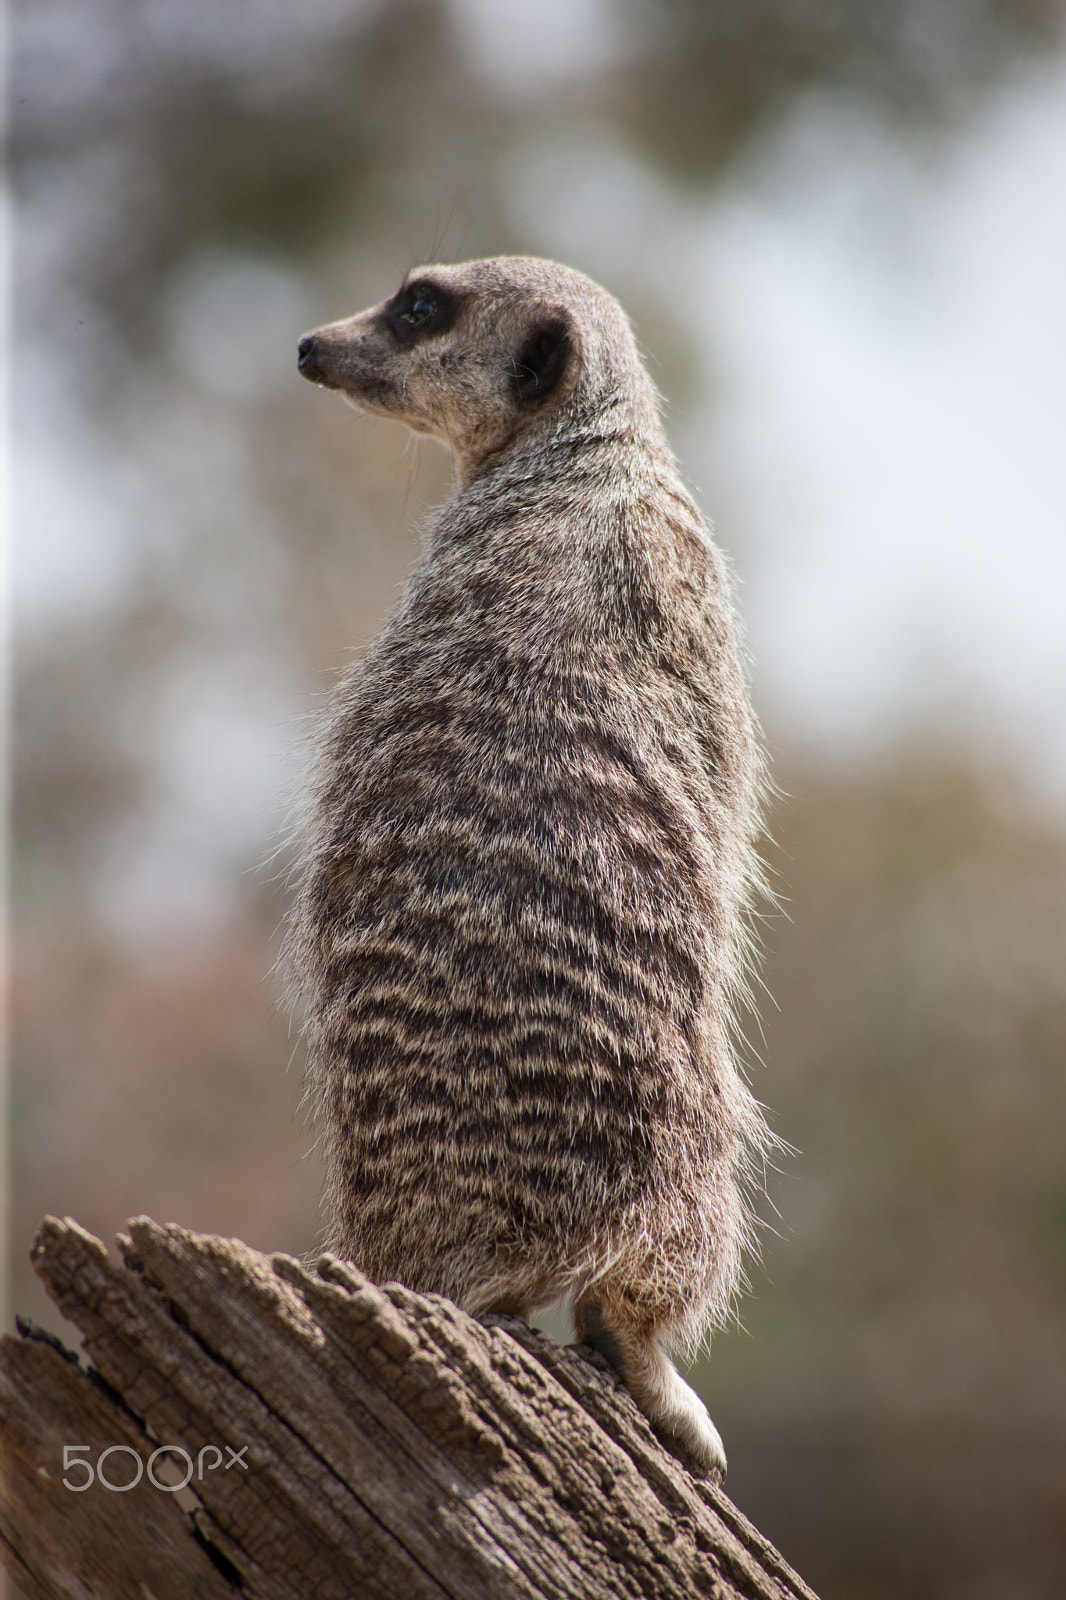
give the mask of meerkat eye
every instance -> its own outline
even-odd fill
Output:
[[[414,326],[420,325],[433,317],[437,309],[436,300],[430,295],[424,292],[419,294],[411,308],[402,313],[404,320]]]
[[[400,345],[411,345],[423,336],[445,332],[454,320],[460,299],[433,285],[424,283],[404,287],[386,309],[385,320]]]

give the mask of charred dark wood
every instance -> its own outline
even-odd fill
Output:
[[[557,1342],[513,1317],[473,1319],[448,1301],[370,1282],[328,1255],[312,1271],[288,1255],[263,1256],[243,1244],[137,1219],[120,1239],[121,1264],[75,1222],[47,1219],[35,1244],[34,1263],[56,1303],[84,1335],[85,1363],[32,1326],[3,1341],[0,1405],[7,1466],[0,1509],[0,1541],[12,1577],[32,1600],[179,1600],[290,1599],[445,1600],[557,1600],[811,1597],[811,1592],[717,1487],[692,1475],[651,1429],[602,1357]]]

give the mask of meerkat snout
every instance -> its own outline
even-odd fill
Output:
[[[389,624],[339,686],[323,730],[290,947],[308,1006],[309,1097],[320,1122],[327,1163],[328,1246],[373,1277],[447,1295],[472,1311],[530,1312],[569,1297],[578,1331],[616,1361],[638,1403],[710,1473],[725,1472],[721,1442],[707,1412],[664,1353],[673,1341],[692,1348],[727,1309],[753,1229],[747,1188],[770,1135],[738,1069],[733,1015],[748,956],[763,760],[740,659],[727,568],[680,477],[627,318],[616,300],[584,276],[549,261],[498,258],[417,269],[388,301],[300,340],[300,372],[369,410],[438,437],[455,451],[460,489],[431,525],[425,555]]]

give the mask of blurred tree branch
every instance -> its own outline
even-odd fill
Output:
[[[416,217],[422,250],[427,197],[474,191],[497,250],[511,247],[502,157],[568,117],[615,128],[670,176],[709,185],[751,136],[812,85],[840,86],[902,122],[930,127],[953,120],[1023,52],[1050,46],[1063,37],[1064,0],[744,0],[613,0],[603,15],[617,42],[610,65],[519,101],[501,97],[465,54],[448,0],[397,0],[308,20],[259,50],[235,50],[229,29],[205,27],[188,0],[156,0],[156,26],[110,0],[16,0],[12,21],[13,77],[22,87],[12,106],[9,145],[17,193],[51,182],[74,157],[113,168],[112,199],[122,207],[120,249],[112,227],[84,226],[76,254],[79,277],[121,319],[125,337],[149,332],[155,290],[181,257],[211,239],[303,257],[361,213],[375,213],[386,197]]]
[[[972,105],[976,95],[1000,77],[1021,52],[1050,46],[1061,38],[1065,9],[1061,0],[749,0],[742,6],[719,0],[622,0],[634,48],[615,106],[634,136],[671,175],[703,184],[713,181],[742,144],[801,91],[820,85],[843,87],[889,117],[930,127],[952,121]]]

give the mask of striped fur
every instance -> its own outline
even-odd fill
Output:
[[[745,970],[762,763],[737,646],[727,570],[680,478],[658,418],[657,399],[618,303],[585,277],[549,262],[504,258],[417,270],[393,300],[302,341],[306,375],[452,444],[461,488],[431,525],[425,555],[389,624],[338,688],[322,734],[291,946],[308,1010],[309,1084],[328,1155],[328,1245],[373,1277],[447,1295],[472,1310],[530,1311],[573,1296],[579,1331],[599,1330],[642,1405],[713,1470],[725,1470],[719,1440],[702,1407],[661,1353],[658,1340],[694,1345],[728,1307],[750,1233],[745,1187],[768,1135],[735,1064],[733,1009]]]

